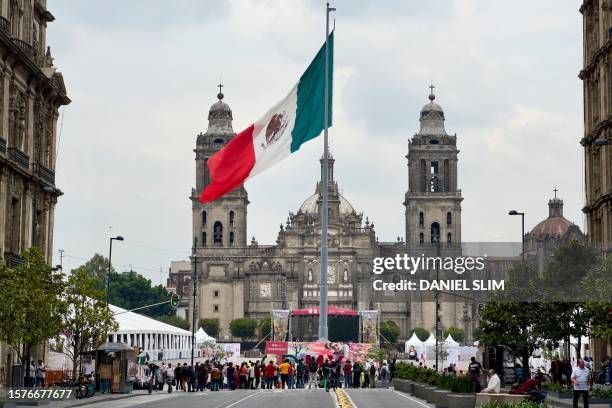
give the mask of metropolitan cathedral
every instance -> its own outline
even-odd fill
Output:
[[[221,92],[209,110],[207,131],[198,135],[195,149],[196,183],[191,192],[194,252],[190,261],[173,262],[168,285],[184,299],[193,299],[193,275],[197,286],[196,318],[218,318],[220,325],[220,341],[230,340],[229,324],[234,319],[248,317],[259,321],[270,318],[271,309],[298,309],[318,307],[319,295],[322,178],[313,181],[313,191],[295,211],[290,211],[286,221],[281,223],[275,245],[263,245],[247,235],[249,195],[243,186],[211,203],[201,204],[198,199],[200,193],[210,180],[206,161],[236,136],[232,126],[233,115]],[[457,163],[458,159],[457,136],[446,133],[444,110],[435,102],[433,87],[428,102],[420,112],[420,129],[409,141],[408,155],[409,185],[403,201],[405,208],[405,242],[400,238],[395,242],[378,242],[373,223],[342,194],[334,174],[335,159],[329,160],[329,234],[328,293],[330,306],[355,310],[380,310],[382,321],[394,321],[401,330],[400,339],[406,339],[411,327],[423,327],[432,332],[435,325],[435,307],[433,302],[402,291],[374,291],[372,283],[374,278],[392,281],[400,279],[399,274],[372,275],[372,266],[374,257],[392,257],[399,253],[432,253],[434,248],[447,254],[461,242],[461,191],[458,187]],[[468,340],[471,336],[475,311],[474,305],[456,301],[441,303],[441,325],[446,328],[453,326],[464,329]],[[317,336],[317,322],[304,329],[303,340],[314,340]],[[182,314],[191,321],[191,300],[189,304],[183,304]]]

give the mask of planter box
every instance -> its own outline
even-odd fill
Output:
[[[591,397],[589,400],[590,404],[609,404],[611,407],[612,405],[612,398],[611,398]]]
[[[424,387],[424,398],[427,402],[432,403],[434,402],[433,395],[434,395],[434,391],[438,390],[438,387],[428,385]]]
[[[459,394],[449,393],[447,396],[448,402],[448,406],[454,408],[474,408],[475,406],[476,394]]]
[[[436,408],[451,408],[449,405],[448,400],[448,396],[451,392],[447,390],[442,389],[438,389],[433,392],[433,399],[434,399],[433,403],[434,403]]]
[[[393,379],[393,386],[396,390],[412,394],[413,392],[413,381],[409,380],[401,379]]]
[[[572,399],[573,397],[573,392],[562,392],[552,391],[548,391],[548,395],[555,398],[564,399]]]
[[[420,383],[414,383],[412,387],[413,389],[413,390],[412,394],[417,397],[420,398],[422,398],[422,392],[424,385]]]

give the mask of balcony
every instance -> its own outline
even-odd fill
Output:
[[[29,156],[21,150],[17,148],[11,147],[8,150],[9,158],[17,164],[17,165],[25,170],[29,170]]]
[[[46,183],[52,186],[56,185],[55,184],[55,177],[54,172],[41,164],[37,164],[36,167],[36,172],[39,178],[40,178]]]
[[[36,52],[33,46],[26,42],[15,38],[13,38],[13,41],[15,45],[31,59],[34,60],[36,55]]]
[[[0,30],[4,31],[7,35],[11,35],[11,26],[10,21],[6,18],[2,16],[0,16]]]
[[[6,154],[7,150],[7,142],[5,138],[0,137],[0,153],[2,154]]]

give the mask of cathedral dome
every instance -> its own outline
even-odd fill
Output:
[[[306,213],[318,213],[319,208],[318,203],[319,197],[319,193],[315,193],[304,201],[300,208],[300,211]],[[341,194],[339,194],[340,204],[339,208],[340,212],[340,215],[349,215],[355,212],[354,208],[346,198]]]
[[[563,201],[559,198],[556,197],[549,200],[549,217],[539,223],[531,230],[530,235],[537,239],[540,238],[560,238],[566,235],[569,230],[575,225],[571,222],[563,217]]]
[[[445,118],[443,109],[440,105],[434,102],[435,98],[433,91],[433,86],[430,86],[432,90],[429,96],[430,102],[423,107],[420,114],[420,123],[421,123],[419,135],[447,135],[444,125]]]

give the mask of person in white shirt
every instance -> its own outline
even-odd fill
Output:
[[[486,388],[480,392],[482,393],[499,393],[501,388],[501,382],[497,374],[496,374],[495,370],[491,369],[488,373],[489,380],[488,378],[487,388]]]
[[[592,386],[591,370],[585,366],[584,360],[578,358],[577,367],[573,367],[572,373],[570,378],[574,388],[573,395],[573,407],[577,408],[580,395],[583,395],[583,403],[585,408],[589,408],[589,392]]]

